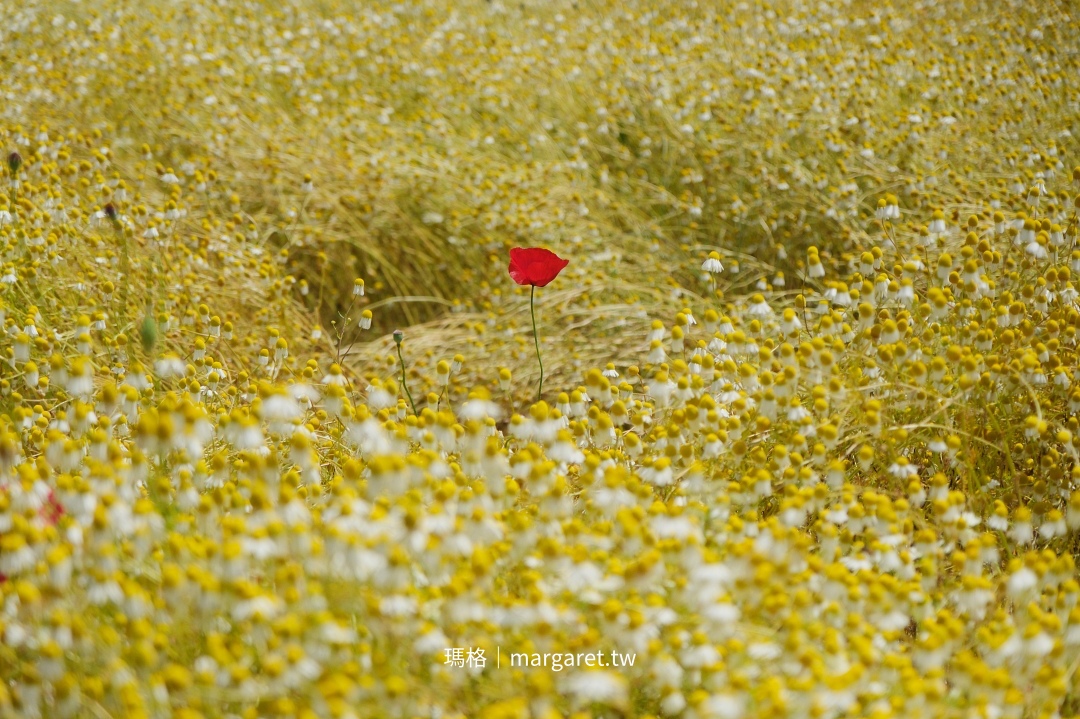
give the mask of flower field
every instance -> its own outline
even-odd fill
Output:
[[[1080,18],[1071,2],[523,0],[281,1],[0,0],[0,719],[210,717],[524,719],[945,717],[1016,719],[1080,716],[1080,126]]]

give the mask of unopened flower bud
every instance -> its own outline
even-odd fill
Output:
[[[157,336],[157,325],[149,313],[147,314],[143,321],[140,332],[142,344],[145,351],[149,353],[153,349]]]

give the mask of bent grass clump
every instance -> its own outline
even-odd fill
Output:
[[[277,9],[109,5],[109,11],[47,3],[9,8],[0,140],[6,159],[0,220],[0,717],[222,717],[1021,716],[1075,716],[1080,648],[1080,407],[1076,144],[1070,129],[1077,27],[1057,10],[971,5],[935,9],[938,33],[924,33],[908,5],[745,5],[724,14],[689,6],[604,8],[429,4],[373,6],[357,14],[326,4]],[[540,241],[572,261],[540,303],[555,332],[541,330],[517,278],[506,278],[506,250]],[[574,657],[633,653],[633,664],[510,668],[505,656]],[[533,401],[541,342],[548,358],[548,401]],[[486,665],[447,663],[452,649],[485,650]]]

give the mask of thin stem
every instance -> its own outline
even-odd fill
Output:
[[[121,288],[120,307],[121,319],[125,322],[128,318],[129,286],[131,269],[130,250],[127,234],[120,223],[117,220],[114,224],[114,228],[120,239],[122,284]]]
[[[344,315],[338,312],[338,316],[343,319],[343,323],[339,329],[336,337],[337,341],[335,360],[339,365],[343,359],[341,348],[345,333],[348,329],[349,323],[351,319],[350,315],[355,302],[355,293],[350,300],[350,304]],[[352,344],[349,348],[351,351]]]
[[[403,360],[401,348],[401,344],[400,341],[397,345],[397,351],[401,365],[402,387],[403,385],[414,413],[414,415],[418,415],[413,399],[407,386],[404,360]]]
[[[542,399],[542,389],[544,372],[541,358],[536,323],[534,301],[536,285],[531,286],[530,301],[530,312],[532,320],[535,347],[540,371],[540,377],[538,387],[537,403]]]

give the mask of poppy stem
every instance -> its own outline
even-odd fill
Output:
[[[534,302],[535,292],[536,286],[532,284],[530,296],[530,310],[533,326],[534,340],[538,362],[540,370],[540,377],[538,387],[537,403],[542,399],[542,389],[544,372],[541,358],[536,325]]]
[[[410,392],[407,386],[406,379],[405,366],[401,350],[401,344],[399,340],[397,343],[397,351],[401,365],[402,386],[404,387],[414,414],[418,416],[414,402]]]

